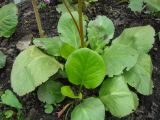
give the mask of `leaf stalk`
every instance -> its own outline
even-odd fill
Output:
[[[80,32],[81,44],[82,49],[84,46],[84,38],[83,25],[83,11],[82,13],[83,7],[83,0],[78,0],[78,7],[79,21]]]
[[[42,21],[41,23],[40,15],[38,11],[37,0],[32,0],[33,9],[35,14],[37,24],[39,33],[41,38],[43,38],[45,36],[44,33],[42,26]]]

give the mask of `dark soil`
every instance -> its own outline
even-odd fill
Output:
[[[148,13],[135,14],[128,9],[126,4],[118,4],[113,0],[99,0],[99,2],[93,4],[86,9],[86,13],[89,19],[94,19],[98,15],[105,15],[113,20],[116,28],[116,32],[115,36],[118,36],[125,28],[129,27],[146,25],[150,24],[155,28],[156,32],[160,31],[160,16],[159,18],[154,15],[146,14]],[[13,64],[15,58],[20,51],[16,48],[17,42],[26,35],[31,34],[35,37],[38,37],[38,32],[33,11],[32,6],[30,2],[26,2],[23,4],[19,5],[19,23],[17,27],[16,31],[12,37],[8,39],[4,38],[0,38],[0,48],[7,56],[7,62],[5,68],[0,70],[0,89],[4,90],[8,88],[10,89],[10,78],[11,68]],[[160,63],[160,43],[157,36],[156,41],[150,53],[153,63],[154,67],[153,72],[153,77],[154,87],[153,94],[149,96],[138,95],[139,97],[140,104],[137,110],[133,113],[126,117],[119,119],[113,116],[106,112],[106,120],[160,120]],[[49,115],[45,114],[43,108],[44,104],[40,102],[37,98],[36,92],[33,92],[23,97],[18,97],[22,103],[24,108],[23,112],[25,119],[32,120],[63,120],[65,116],[64,114],[61,118],[57,118],[56,112],[60,110],[67,102],[66,100],[56,108],[54,113]],[[54,2],[45,9],[41,10],[40,11],[42,17],[43,27],[45,31],[48,36],[53,36],[57,35],[57,28],[56,30],[58,20],[60,16],[56,11],[55,6],[55,2]],[[1,107],[1,111],[5,109]]]

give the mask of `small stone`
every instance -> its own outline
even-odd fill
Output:
[[[154,47],[154,51],[157,51],[159,49],[155,48]]]
[[[11,48],[7,50],[7,54],[10,55],[12,55],[14,53],[14,49]]]
[[[33,36],[32,34],[28,34],[26,35],[20,39],[18,43],[16,45],[17,49],[21,51],[29,47],[30,44]]]

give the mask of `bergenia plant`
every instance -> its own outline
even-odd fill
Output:
[[[113,22],[105,16],[98,16],[93,20],[86,22],[82,12],[82,0],[78,0],[78,12],[76,11],[71,12],[65,0],[63,1],[68,11],[61,15],[57,27],[59,35],[51,38],[43,37],[45,38],[37,38],[32,42],[35,44],[20,53],[14,62],[11,74],[11,85],[15,93],[21,96],[25,95],[33,91],[38,87],[38,91],[37,92],[39,100],[45,103],[45,112],[49,113],[52,112],[54,106],[61,102],[67,97],[72,100],[58,113],[59,118],[68,107],[75,106],[71,113],[71,120],[105,120],[105,110],[117,117],[123,117],[133,112],[138,107],[139,101],[136,93],[140,93],[144,95],[148,95],[152,94],[153,83],[151,79],[152,71],[153,68],[151,58],[148,54],[154,42],[155,31],[150,25],[134,27],[125,29],[119,37],[113,39],[115,30]],[[92,94],[88,91],[93,91],[91,90],[97,91]],[[132,86],[132,91],[129,86]]]

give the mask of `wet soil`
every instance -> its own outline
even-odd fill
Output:
[[[99,0],[99,2],[93,4],[85,10],[85,12],[89,19],[94,19],[98,15],[104,15],[108,17],[113,20],[116,30],[115,36],[118,36],[125,28],[129,27],[146,25],[150,24],[155,28],[156,32],[160,31],[160,16],[146,13],[145,11],[140,14],[136,14],[132,12],[127,8],[127,4],[123,3],[118,5],[117,2],[113,0]],[[8,39],[4,38],[0,38],[0,48],[7,56],[7,60],[6,64],[4,68],[0,70],[0,89],[4,90],[8,88],[11,89],[10,84],[10,75],[12,66],[16,56],[17,56],[20,51],[16,47],[16,45],[19,40],[26,35],[32,34],[34,38],[38,36],[38,32],[33,11],[32,6],[30,1],[28,1],[19,5],[19,22],[16,31],[12,36],[12,37]],[[125,117],[120,119],[112,116],[110,113],[106,113],[106,120],[160,120],[160,62],[160,42],[156,35],[156,40],[154,45],[150,53],[153,63],[154,68],[153,71],[153,77],[154,87],[153,94],[149,96],[145,96],[138,94],[139,98],[140,104],[137,110],[133,113]],[[56,112],[60,110],[66,104],[68,100],[66,100],[58,106],[52,114],[45,114],[43,108],[44,104],[40,102],[37,98],[36,92],[33,92],[23,97],[18,97],[22,103],[24,108],[23,113],[25,120],[63,120],[65,117],[65,113],[61,118],[57,118]],[[45,31],[48,36],[53,36],[57,35],[57,31],[56,27],[57,27],[58,20],[60,16],[56,11],[55,4],[57,3],[53,0],[52,4],[45,9],[41,10],[40,11],[42,17],[43,27]],[[1,107],[1,111],[5,109]],[[69,116],[68,119],[69,120]]]

